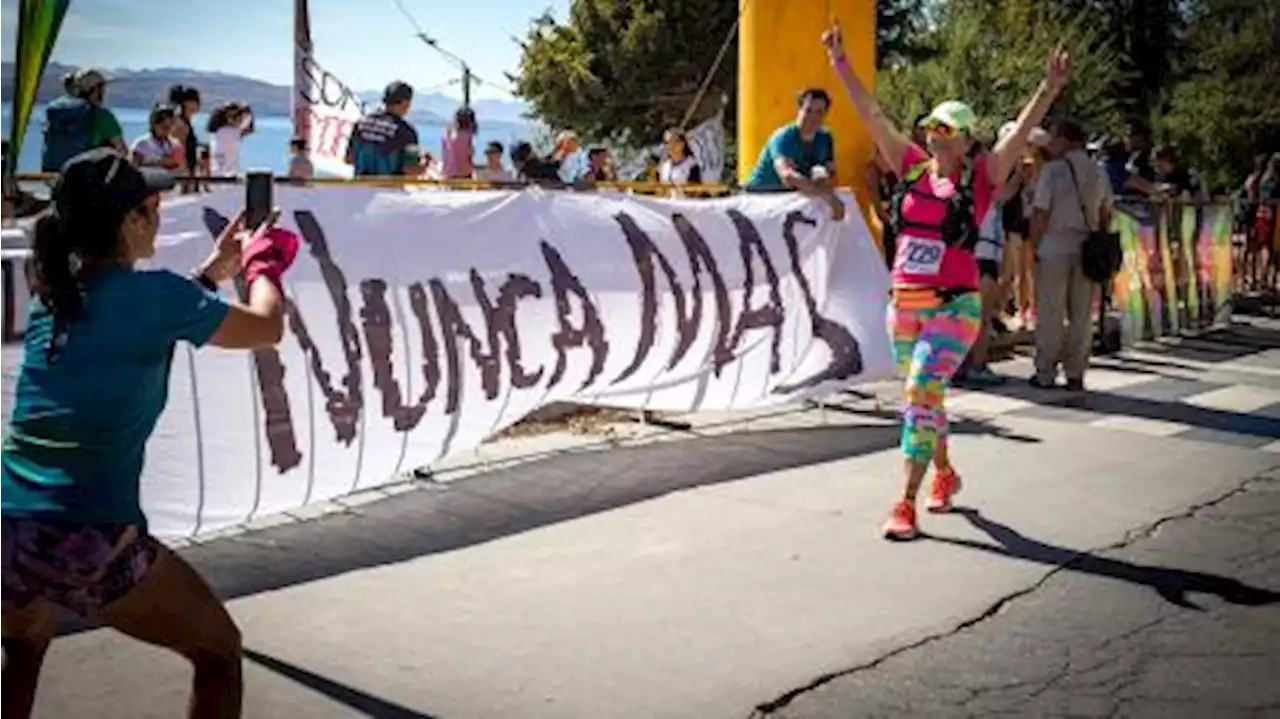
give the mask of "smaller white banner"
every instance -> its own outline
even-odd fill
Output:
[[[308,139],[309,156],[318,174],[346,177],[353,176],[353,168],[344,161],[352,129],[364,112],[363,103],[351,89],[317,64],[310,53],[300,51],[296,54],[298,66],[295,70],[295,110],[294,127]]]

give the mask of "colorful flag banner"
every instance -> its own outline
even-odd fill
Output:
[[[1114,307],[1122,313],[1122,343],[1127,346],[1142,340],[1155,340],[1187,330],[1201,330],[1230,321],[1233,269],[1232,240],[1232,207],[1228,205],[1162,205],[1126,202],[1117,204],[1111,228],[1120,235],[1123,265],[1113,284]]]
[[[71,0],[21,0],[19,15],[10,116],[9,149],[3,170],[6,176],[13,176],[40,84]]]

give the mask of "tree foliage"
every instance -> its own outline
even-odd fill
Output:
[[[1159,141],[1175,141],[1182,156],[1218,186],[1237,183],[1246,174],[1253,153],[1280,151],[1280,105],[1273,87],[1280,72],[1280,2],[1252,0],[881,0],[877,3],[878,93],[887,110],[902,124],[940,100],[959,97],[974,105],[988,134],[1019,110],[1040,80],[1048,50],[1059,41],[1067,41],[1074,58],[1073,80],[1053,112],[1077,117],[1094,131],[1116,133],[1130,116],[1149,120]],[[547,15],[534,22],[526,37],[519,76],[512,80],[535,114],[554,127],[573,127],[589,137],[634,145],[656,141],[663,129],[681,121],[737,17],[739,2],[731,0],[574,0],[564,25]],[[693,120],[705,119],[727,96],[726,120],[733,138],[737,49],[731,46]]]
[[[1171,76],[1173,60],[1182,53],[1188,0],[1048,0],[1062,11],[1095,29],[1104,37],[1108,38],[1124,76],[1117,86],[1117,99],[1127,113],[1145,115],[1160,102]]]
[[[1115,90],[1125,79],[1117,53],[1102,34],[1081,17],[1054,5],[1026,0],[991,0],[987,2],[951,2],[942,8],[928,40],[937,54],[921,63],[886,68],[878,74],[877,94],[890,115],[903,126],[940,101],[957,98],[969,103],[980,117],[979,133],[993,135],[1000,124],[1015,117],[1042,79],[1049,50],[1059,41],[1065,42],[1072,52],[1073,80],[1054,108],[1055,113],[1069,114],[1097,128],[1115,126],[1122,120],[1122,107]]]
[[[877,11],[877,67],[898,66],[926,59],[932,52],[932,48],[922,42],[935,4],[932,0],[880,0],[876,3]]]
[[[535,21],[524,42],[516,89],[530,104],[535,114],[553,127],[572,127],[590,138],[651,141],[659,137],[665,128],[679,123],[693,101],[737,15],[737,3],[678,0],[619,2],[611,0],[574,0],[564,26],[547,14]],[[706,108],[698,115],[709,115],[723,95],[733,95],[736,54],[736,38],[705,96]]]
[[[733,28],[739,12],[738,0],[573,0],[566,23],[560,25],[549,14],[535,20],[522,44],[523,51],[518,74],[511,78],[518,94],[529,103],[535,115],[551,126],[573,128],[589,137],[637,144],[656,141],[667,127],[679,124],[690,107],[723,42]],[[921,50],[916,40],[924,25],[923,10],[932,0],[883,0],[877,4],[879,57],[912,60]],[[694,117],[694,123],[716,112],[723,97],[728,99],[726,122],[731,135],[735,123],[737,48],[735,36]],[[814,52],[822,52],[815,38],[811,38]]]
[[[1213,187],[1226,188],[1234,186],[1244,177],[1255,154],[1280,151],[1280,104],[1275,87],[1280,73],[1280,5],[1252,0],[1206,0],[1193,7],[1186,40],[1188,51],[1173,68],[1179,79],[1169,90],[1167,111],[1156,116],[1156,132],[1175,143],[1182,154],[1192,159]]]

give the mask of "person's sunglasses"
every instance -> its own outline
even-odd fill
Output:
[[[950,138],[958,134],[956,129],[942,122],[935,121],[927,123],[923,126],[924,130],[928,133],[937,135],[944,138]]]

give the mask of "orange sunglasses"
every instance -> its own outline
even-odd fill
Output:
[[[924,130],[928,133],[936,134],[944,138],[949,138],[954,137],[957,133],[956,129],[944,123],[934,121],[924,125]]]

